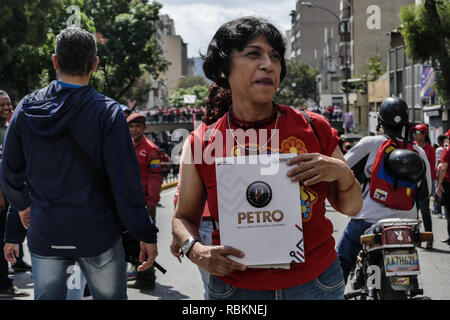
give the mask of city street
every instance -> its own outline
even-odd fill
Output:
[[[156,270],[157,280],[156,289],[143,291],[128,287],[128,299],[133,300],[202,300],[204,292],[198,268],[188,260],[184,259],[182,265],[170,254],[169,247],[172,239],[171,230],[171,219],[173,212],[173,196],[176,188],[162,191],[160,205],[157,210],[157,224],[159,228],[159,242],[157,262],[167,270],[166,275]],[[446,221],[432,215],[435,237],[434,250],[419,249],[419,257],[422,273],[419,279],[420,287],[424,289],[424,294],[435,300],[450,300],[450,258],[450,247],[439,241],[446,237]],[[327,217],[333,221],[334,229],[334,236],[337,242],[345,227],[349,218],[335,212],[331,207],[327,206]],[[15,285],[31,293],[30,297],[18,299],[26,300],[33,299],[33,286],[31,273],[18,273],[15,277]],[[26,250],[25,259],[29,263],[29,255]],[[128,285],[132,285],[134,281],[130,281]]]

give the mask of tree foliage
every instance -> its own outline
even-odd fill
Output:
[[[155,79],[168,68],[168,62],[162,57],[162,53],[158,47],[156,37],[156,23],[161,5],[157,2],[147,4],[137,0],[97,0],[93,1],[86,1],[82,9],[94,22],[97,34],[104,39],[98,42],[98,54],[100,58],[100,64],[95,78],[99,90],[105,94],[118,100],[126,96],[127,92],[146,71]]]
[[[444,1],[426,0],[423,4],[415,6],[406,6],[401,9],[400,17],[403,25],[401,29],[401,33],[404,39],[407,53],[409,57],[416,61],[423,63],[431,61],[437,62],[438,66],[437,87],[437,91],[444,103],[450,104],[450,1]]]
[[[180,108],[186,105],[184,101],[184,95],[196,95],[196,101],[194,107],[204,106],[206,97],[208,92],[208,87],[205,85],[196,85],[189,88],[181,88],[175,89],[174,93],[169,97],[169,103],[171,107]]]
[[[54,14],[56,1],[52,0],[1,0],[0,5],[1,18],[0,21],[0,88],[7,91],[13,100],[21,99],[23,95],[28,93],[39,85],[39,75],[41,75],[45,62],[47,52],[44,46],[48,38],[47,33],[49,26],[49,22],[48,18],[49,14]]]
[[[91,81],[91,85],[105,94],[117,100],[133,99],[135,94],[140,95],[143,84],[139,84],[139,89],[132,89],[143,75],[156,78],[167,69],[168,64],[157,45],[156,36],[156,23],[161,6],[158,2],[148,3],[136,0],[1,0],[0,5],[2,16],[0,20],[0,88],[8,91],[14,97],[21,98],[26,94],[39,87],[45,85],[56,77],[50,56],[54,53],[57,34],[66,27],[72,13],[66,11],[72,5],[79,6],[81,27],[97,35],[100,64]],[[151,81],[143,81],[149,91],[151,87]]]
[[[281,83],[276,95],[275,94],[275,99],[278,103],[293,106],[303,105],[308,99],[317,100],[317,92],[316,77],[319,73],[319,71],[310,67],[309,65],[303,62],[293,61],[287,65],[287,71],[286,76]]]
[[[365,68],[366,73],[362,76],[368,81],[375,81],[381,76],[386,73],[387,69],[386,64],[384,60],[379,53],[374,56],[368,58],[367,61]]]
[[[207,86],[208,85],[205,79],[201,76],[192,76],[190,77],[186,77],[180,78],[178,84],[177,88],[188,88],[193,87],[197,85],[203,86]]]

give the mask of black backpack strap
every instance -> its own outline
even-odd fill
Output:
[[[120,220],[117,210],[109,179],[105,172],[96,166],[92,159],[90,158],[78,143],[67,128],[64,132],[65,137],[66,137],[81,160],[89,171],[93,178],[93,183],[95,188],[104,196],[107,201],[108,206],[111,208],[115,216]]]
[[[304,110],[300,110],[300,111],[303,115],[308,123],[312,129],[319,143],[320,147],[321,151],[322,149],[322,147],[320,139],[315,128],[311,119],[308,115]]]

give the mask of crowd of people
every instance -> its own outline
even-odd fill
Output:
[[[8,262],[14,266],[20,263],[20,245],[26,236],[31,258],[35,299],[73,299],[67,287],[68,269],[77,266],[83,281],[75,296],[81,299],[86,287],[93,299],[127,299],[127,280],[136,279],[137,288],[153,289],[155,285],[154,263],[159,250],[170,250],[157,246],[156,208],[160,198],[163,151],[144,135],[148,123],[165,121],[204,120],[184,142],[172,224],[171,253],[180,261],[185,257],[200,268],[205,289],[205,298],[213,300],[318,299],[343,299],[346,280],[360,247],[359,236],[374,223],[385,217],[416,216],[418,203],[425,229],[432,231],[428,210],[433,179],[435,183],[435,200],[440,200],[448,209],[450,190],[450,153],[445,146],[447,139],[437,138],[443,144],[436,150],[429,144],[427,126],[414,126],[413,136],[415,141],[410,147],[424,163],[426,174],[416,185],[424,190],[425,197],[413,200],[411,209],[396,209],[376,202],[367,192],[377,152],[387,140],[406,148],[410,143],[401,131],[408,123],[408,106],[400,98],[387,98],[380,107],[379,120],[385,135],[364,138],[343,155],[339,143],[338,133],[322,115],[277,104],[273,99],[286,73],[285,46],[282,34],[268,21],[253,17],[243,17],[225,23],[217,30],[203,58],[205,75],[212,81],[204,109],[189,114],[188,107],[167,112],[133,113],[126,107],[99,93],[87,84],[99,64],[94,36],[79,28],[66,28],[57,37],[53,64],[59,79],[20,100],[10,120],[11,103],[6,93],[0,91],[0,133],[4,135],[2,169],[1,224],[4,256],[0,259],[0,295],[14,297],[28,294],[17,289],[8,278]],[[300,192],[294,201],[300,202],[305,262],[290,264],[289,268],[271,267],[253,268],[239,262],[245,253],[238,248],[222,245],[220,236],[219,206],[215,162],[202,156],[222,157],[244,156],[267,153],[293,153],[284,182],[298,184]],[[336,248],[332,223],[325,215],[326,200],[338,213],[352,218]],[[271,133],[265,143],[259,135],[256,142],[240,141],[233,135],[239,130]],[[275,132],[280,142],[276,148],[268,144]],[[450,245],[450,223],[449,238],[442,241]],[[232,143],[218,137],[230,137]],[[435,201],[436,211],[441,202]]]
[[[333,121],[342,121],[343,119],[343,113],[342,106],[340,105],[334,105],[330,106],[316,106],[308,107],[307,110],[313,112],[320,114],[326,117],[328,120]]]
[[[205,106],[198,107],[184,106],[180,108],[167,107],[169,108],[156,107],[141,113],[144,113],[148,122],[153,123],[181,122],[190,122],[201,121],[205,113]]]

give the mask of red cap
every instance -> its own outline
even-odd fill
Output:
[[[145,123],[146,122],[146,118],[144,114],[140,113],[132,113],[129,117],[128,115],[127,122],[128,124],[132,122],[141,122]]]
[[[444,135],[448,137],[450,136],[450,128]]]
[[[414,128],[414,129],[422,132],[426,135],[428,135],[428,127],[426,125],[422,124],[417,124]]]

